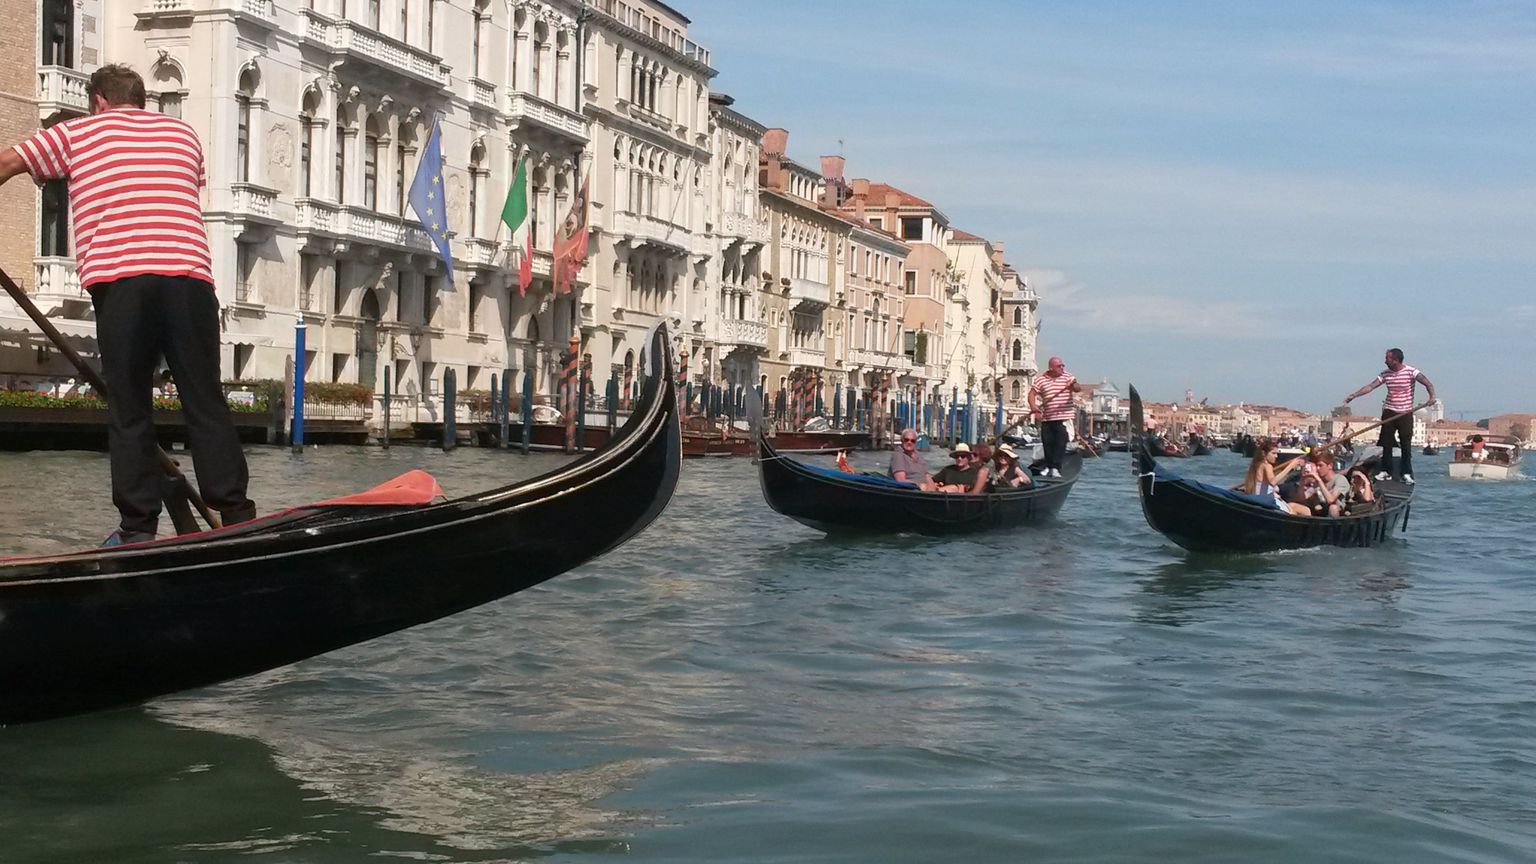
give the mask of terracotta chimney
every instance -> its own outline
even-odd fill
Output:
[[[828,181],[843,181],[846,159],[841,155],[825,155],[820,157],[821,173]]]
[[[856,196],[867,196],[869,192],[869,181],[865,178],[857,178],[852,181],[852,193]]]
[[[788,131],[781,128],[771,128],[766,130],[763,136],[761,147],[764,154],[782,156],[786,153],[787,145]]]

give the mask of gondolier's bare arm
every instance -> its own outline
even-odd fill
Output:
[[[1350,403],[1353,399],[1363,395],[1378,387],[1383,383],[1379,376],[1352,393],[1345,398],[1345,403]]]
[[[1438,401],[1435,392],[1434,386],[1428,377],[1421,372],[1419,372],[1414,379],[1425,386],[1427,395],[1431,401]]]
[[[26,172],[26,166],[19,153],[13,148],[7,148],[0,152],[0,184],[4,183],[13,177]]]

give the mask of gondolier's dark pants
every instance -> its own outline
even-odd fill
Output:
[[[1409,414],[1386,422],[1380,428],[1378,443],[1382,450],[1381,468],[1397,477],[1412,473],[1411,462],[1411,454],[1413,423],[1413,416]],[[1402,454],[1398,470],[1394,471],[1392,459],[1394,443],[1401,449]],[[1383,409],[1382,420],[1393,417],[1401,412]]]
[[[153,377],[162,355],[171,371],[181,403],[198,486],[206,503],[231,523],[253,518],[256,508],[247,496],[248,469],[222,388],[220,376],[218,302],[211,285],[201,280],[177,276],[143,275],[94,286],[91,292],[97,320],[97,336],[103,378],[107,386],[109,444],[113,497],[124,530],[154,533],[162,507],[163,477],[152,418]]]
[[[1041,433],[1044,467],[1060,470],[1066,451],[1068,440],[1067,421],[1063,420],[1041,422]]]

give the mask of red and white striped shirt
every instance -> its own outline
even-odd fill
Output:
[[[1376,381],[1385,384],[1387,392],[1383,404],[1384,409],[1396,413],[1408,411],[1413,408],[1413,402],[1415,379],[1420,373],[1416,368],[1403,364],[1397,371],[1387,370],[1377,376]]]
[[[1075,376],[1064,372],[1060,375],[1052,377],[1049,373],[1038,376],[1032,383],[1030,389],[1037,394],[1039,407],[1044,421],[1075,420],[1076,410],[1072,395],[1072,385],[1076,383]]]
[[[35,181],[68,179],[78,271],[82,286],[87,288],[129,277],[150,274],[193,277],[213,283],[211,263],[199,192],[205,181],[203,151],[193,129],[183,120],[137,108],[116,107],[104,112],[61,122],[42,130],[15,147]]]

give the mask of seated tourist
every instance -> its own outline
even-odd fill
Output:
[[[994,469],[992,483],[995,489],[1027,487],[1032,485],[1032,478],[1029,472],[1020,464],[1018,454],[1009,444],[1001,444],[994,453]]]
[[[893,479],[917,484],[921,487],[931,485],[931,477],[927,463],[916,449],[918,436],[915,429],[907,429],[901,433],[898,447],[892,454],[889,467],[889,476]]]
[[[1312,509],[1305,505],[1288,501],[1282,496],[1279,485],[1283,477],[1276,477],[1275,464],[1278,446],[1274,440],[1264,439],[1256,444],[1255,451],[1242,484],[1235,488],[1245,493],[1270,499],[1278,510],[1296,515],[1310,515]],[[1289,468],[1283,473],[1288,474]]]
[[[1319,481],[1314,499],[1310,504],[1314,515],[1338,516],[1343,513],[1350,487],[1349,481],[1335,470],[1333,455],[1329,449],[1319,448],[1309,452],[1304,470],[1316,476]]]
[[[1350,490],[1345,502],[1345,512],[1351,515],[1367,512],[1376,508],[1378,504],[1370,479],[1365,471],[1357,469],[1349,472],[1348,482]]]
[[[982,494],[986,489],[989,473],[985,465],[974,459],[975,455],[967,444],[963,442],[955,446],[951,454],[954,464],[947,466],[934,475],[931,491],[970,494]]]

